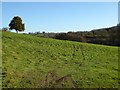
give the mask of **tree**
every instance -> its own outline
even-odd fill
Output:
[[[45,34],[45,31],[41,32],[44,34]]]
[[[9,25],[10,29],[9,27],[10,30],[15,29],[17,33],[19,30],[20,32],[25,30],[25,26],[22,22],[22,20],[19,16],[15,16],[17,17],[14,17],[11,21]]]
[[[2,31],[8,31],[8,27],[4,27],[3,26]]]

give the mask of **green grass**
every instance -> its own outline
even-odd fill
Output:
[[[68,41],[57,40],[48,38],[40,38],[35,36],[27,35],[23,35],[7,32],[3,32],[2,41],[2,51],[3,79],[3,87],[16,88],[42,88],[46,87],[65,88],[72,88],[70,87],[77,88],[118,88],[118,79],[119,81],[118,74],[118,47],[107,46],[101,45],[89,44],[76,42]]]
[[[2,32],[0,30],[0,90],[2,87]]]

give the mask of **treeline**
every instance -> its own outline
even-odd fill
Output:
[[[107,28],[99,29],[90,31],[78,32],[72,32],[64,33],[60,33],[56,35],[55,36],[54,38],[63,40],[67,40],[81,42],[91,43],[98,44],[108,45],[115,46],[120,46],[120,26],[113,26],[115,27]]]
[[[106,28],[98,29],[90,31],[83,31],[75,32],[59,33],[48,33],[44,32],[40,33],[41,32],[29,33],[29,34],[39,37],[54,38],[54,39],[67,40],[81,42],[89,43],[100,44],[105,45],[116,46],[120,46],[120,26],[118,25],[119,26],[109,27],[111,28]]]
[[[54,39],[67,40],[81,42],[89,43],[100,44],[105,45],[116,46],[120,46],[120,25],[119,25],[112,27],[108,28],[96,29],[97,30],[87,31],[72,32],[62,33],[46,33],[45,31],[41,32],[37,32],[33,33],[29,32],[28,34],[33,35],[39,37],[54,38]],[[2,28],[2,31],[9,31],[8,28]],[[25,34],[27,33],[22,33]]]

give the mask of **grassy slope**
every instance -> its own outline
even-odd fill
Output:
[[[101,45],[88,44],[69,41],[56,40],[47,38],[39,38],[34,36],[13,34],[15,33],[4,32],[3,35],[3,41],[2,45],[3,53],[2,51],[3,59],[3,87],[18,87],[16,88],[25,87],[29,88],[46,87],[70,87],[91,88],[101,88],[99,87],[113,88],[111,87],[117,88],[118,86],[118,47],[105,46]]]
[[[0,90],[2,87],[2,32],[0,32]]]

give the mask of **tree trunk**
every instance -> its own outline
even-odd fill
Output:
[[[16,33],[18,33],[18,30],[16,30]]]

